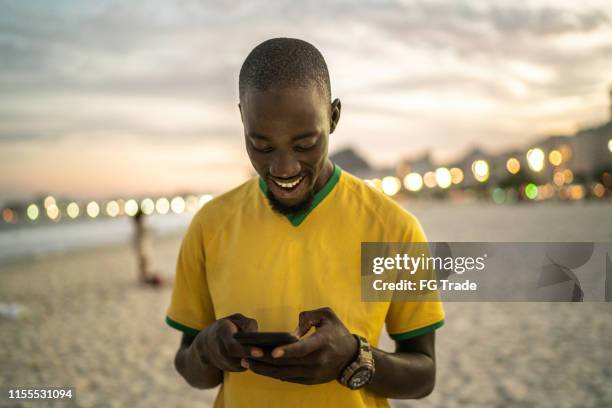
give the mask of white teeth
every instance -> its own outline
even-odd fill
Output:
[[[303,177],[303,176],[298,179],[294,181],[289,183],[285,183],[277,181],[278,180],[273,180],[277,185],[281,187],[286,189],[290,189],[294,187],[302,181]]]

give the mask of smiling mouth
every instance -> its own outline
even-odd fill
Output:
[[[298,186],[300,183],[304,178],[304,176],[300,176],[299,178],[293,181],[289,182],[282,182],[275,179],[272,179],[275,184],[280,187],[286,190],[291,190]]]

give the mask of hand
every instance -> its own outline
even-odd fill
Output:
[[[242,362],[256,373],[285,381],[303,384],[319,384],[335,380],[339,377],[343,369],[355,359],[358,351],[358,342],[330,308],[323,308],[315,310],[300,312],[299,323],[294,335],[301,338],[312,327],[316,328],[315,332],[311,335],[291,344],[277,347],[273,350],[270,356],[264,355],[249,358]]]
[[[258,331],[257,321],[246,317],[241,314],[234,314],[218,320],[206,329],[200,332],[195,338],[194,343],[197,353],[201,360],[206,364],[212,365],[224,371],[231,371],[236,372],[247,370],[240,365],[241,359],[251,355],[251,348],[241,345],[233,338],[233,334],[239,331]]]

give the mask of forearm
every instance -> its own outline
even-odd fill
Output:
[[[366,389],[386,398],[403,399],[413,399],[422,398],[430,394],[433,390],[435,383],[435,360],[427,354],[415,352],[404,352],[388,353],[377,349],[373,349],[375,365],[375,373],[372,382]]]
[[[195,341],[188,346],[182,347],[177,353],[175,359],[175,365],[176,369],[185,380],[192,386],[196,388],[205,389],[213,388],[220,384],[223,380],[223,371],[212,365],[205,363],[199,354],[196,348]]]

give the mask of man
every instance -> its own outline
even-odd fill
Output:
[[[240,110],[248,155],[259,176],[207,203],[195,216],[181,246],[171,304],[166,319],[171,326],[184,332],[175,360],[177,371],[194,387],[211,388],[221,384],[215,407],[273,407],[320,406],[337,407],[388,406],[386,398],[419,398],[430,394],[435,384],[434,330],[443,324],[444,314],[439,302],[362,302],[360,296],[360,242],[424,242],[425,236],[417,220],[390,199],[333,164],[328,157],[328,142],[340,119],[341,103],[337,98],[332,103],[329,76],[324,59],[315,47],[299,39],[277,38],[260,43],[246,58],[239,75]],[[241,346],[232,336],[239,331],[293,331],[301,340],[266,353],[260,349]],[[397,344],[395,353],[375,349],[384,323]]]

